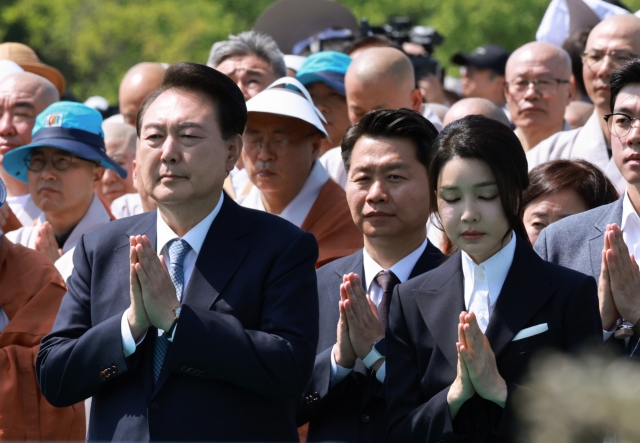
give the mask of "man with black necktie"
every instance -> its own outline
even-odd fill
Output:
[[[395,285],[437,267],[444,259],[443,254],[426,239],[426,225],[429,215],[429,199],[431,194],[428,183],[426,157],[437,132],[433,125],[417,112],[405,109],[371,111],[347,131],[342,143],[342,155],[348,175],[346,193],[353,220],[364,235],[364,249],[320,268],[317,273],[320,311],[320,335],[312,379],[298,407],[298,426],[309,422],[307,441],[384,442],[386,433],[384,416],[386,406],[384,390],[385,366],[384,333],[392,292]]]
[[[296,441],[295,406],[310,377],[317,341],[318,315],[315,268],[318,251],[315,238],[276,216],[242,208],[222,192],[223,181],[239,157],[247,111],[241,91],[227,76],[203,65],[181,62],[168,68],[161,87],[150,95],[141,106],[137,120],[138,141],[137,164],[145,190],[158,203],[158,211],[118,220],[79,238],[74,255],[74,269],[52,332],[43,339],[36,363],[37,379],[46,398],[55,406],[64,406],[92,397],[88,441]]]

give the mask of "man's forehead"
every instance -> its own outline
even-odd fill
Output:
[[[0,83],[0,98],[9,98],[21,101],[31,101],[35,100],[39,89],[37,84],[21,82],[11,80]]]
[[[622,88],[616,98],[615,107],[614,111],[618,112],[624,109],[634,110],[638,113],[640,113],[640,83],[628,85]]]
[[[589,37],[585,48],[587,51],[594,50],[604,51],[619,50],[640,51],[640,40],[639,42],[640,32],[628,34],[621,30],[613,28],[607,28],[597,33],[593,33]]]
[[[224,73],[250,70],[263,71],[270,71],[270,66],[266,61],[254,54],[249,54],[245,55],[234,56],[224,59],[215,69]]]

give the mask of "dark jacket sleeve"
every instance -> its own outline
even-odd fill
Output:
[[[83,236],[78,240],[74,254],[74,271],[67,281],[68,291],[63,298],[52,332],[43,338],[36,362],[36,373],[40,387],[46,399],[53,405],[59,407],[71,405],[94,395],[108,382],[131,369],[123,352],[121,330],[121,318],[124,311],[95,326],[92,325],[91,310],[91,264],[87,256]]]
[[[312,235],[300,232],[274,265],[261,294],[255,294],[255,299],[262,302],[260,330],[246,330],[239,319],[227,313],[194,308],[187,304],[183,305],[178,327],[172,344],[166,358],[165,365],[170,371],[224,381],[270,398],[299,398],[310,378],[318,339],[318,303],[315,264],[317,256],[317,245]]]
[[[429,398],[422,396],[421,381],[423,375],[420,371],[420,363],[405,317],[404,299],[396,286],[392,299],[386,336],[387,355],[385,384],[387,401],[387,416],[388,432],[387,439],[390,443],[456,441],[463,440],[466,436],[455,432],[447,401],[448,387]],[[465,414],[464,405],[456,418],[456,422]],[[413,305],[411,309],[418,309]]]

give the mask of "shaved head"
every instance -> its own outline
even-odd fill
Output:
[[[113,122],[115,123],[105,123],[103,127],[105,143],[112,140],[117,141],[135,153],[137,138],[136,130],[133,126],[126,124]]]
[[[161,63],[143,62],[132,67],[125,75],[120,85],[119,92],[119,103],[120,111],[123,116],[126,123],[135,127],[138,109],[146,97],[154,91],[161,85],[166,69]]]
[[[421,100],[420,92],[416,87],[413,67],[408,57],[403,53],[395,48],[383,47],[375,47],[363,51],[351,64],[345,76],[345,86],[351,124],[357,123],[366,112],[377,109],[385,109],[406,108],[416,110],[420,110]]]
[[[469,115],[482,115],[505,124],[506,126],[510,126],[510,123],[503,109],[499,107],[489,100],[482,98],[467,98],[458,101],[448,109],[443,121],[443,127],[455,121],[463,118]]]
[[[135,193],[136,189],[133,178],[133,163],[135,156],[137,137],[136,129],[131,125],[123,123],[104,123],[103,128],[105,136],[105,143],[107,155],[127,171],[127,177],[123,179],[113,170],[107,169],[102,177],[100,186],[98,188],[99,194],[110,204],[117,198],[128,193]]]
[[[59,100],[59,93],[56,87],[48,80],[38,75],[27,72],[20,72],[5,77],[0,83],[0,176],[6,184],[9,196],[18,196],[28,194],[28,187],[5,172],[1,165],[4,154],[11,150],[30,143],[32,139],[32,130],[35,124],[36,116],[53,103]]]
[[[562,130],[564,121],[565,108],[571,100],[574,94],[574,89],[571,83],[572,69],[570,55],[563,49],[544,42],[532,42],[524,45],[512,53],[507,62],[505,72],[505,77],[507,84],[505,88],[505,95],[512,121],[516,127],[516,131],[525,151],[534,147],[543,140]]]
[[[586,45],[585,52],[592,54],[596,54],[600,57],[615,51],[619,56],[624,54],[624,58],[633,58],[640,55],[640,19],[632,14],[624,14],[610,17],[596,25],[590,33]],[[609,80],[612,69],[621,65],[625,60],[621,59],[615,60],[609,57],[603,62],[592,65],[588,62],[592,57],[586,56],[582,72],[586,91],[601,116],[610,112],[609,106],[610,98]],[[607,129],[603,128],[606,137],[608,137]]]

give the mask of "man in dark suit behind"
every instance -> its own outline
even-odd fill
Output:
[[[44,338],[36,363],[38,380],[45,396],[54,406],[65,406],[93,396],[88,435],[89,441],[296,441],[295,406],[311,374],[317,340],[318,312],[314,265],[318,252],[313,236],[272,215],[241,208],[222,192],[224,177],[233,168],[242,147],[241,135],[247,118],[243,95],[228,77],[200,64],[182,63],[169,67],[161,87],[147,98],[139,110],[137,162],[145,189],[158,203],[158,211],[119,220],[80,238],[74,256],[74,271],[51,334]]]
[[[342,155],[348,175],[346,193],[353,220],[364,235],[364,249],[318,269],[318,287],[320,314],[320,336],[312,379],[298,408],[298,425],[309,422],[308,441],[384,442],[386,433],[384,381],[385,375],[384,334],[391,292],[396,284],[435,268],[443,261],[444,255],[426,239],[426,224],[429,217],[429,190],[426,159],[428,151],[438,133],[432,124],[417,112],[405,109],[371,111],[348,130],[342,144]]]

